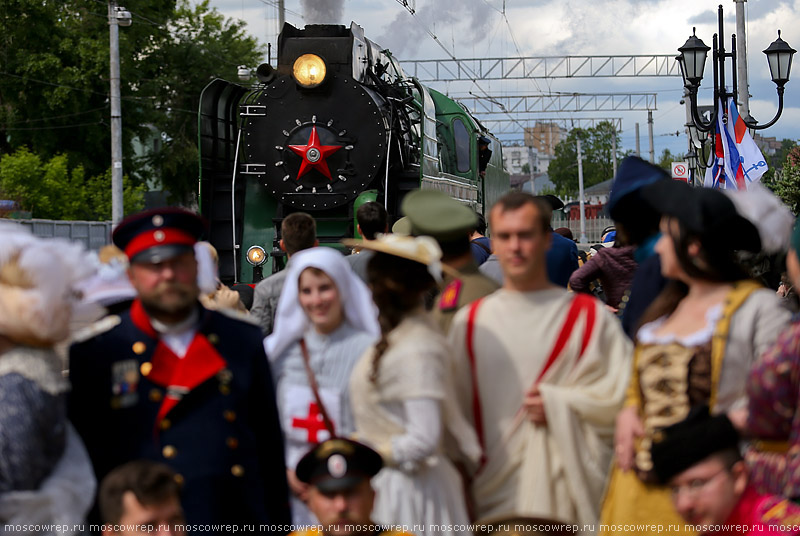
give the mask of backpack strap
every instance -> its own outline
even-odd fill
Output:
[[[479,239],[477,238],[470,241],[470,243],[476,245],[482,249],[491,256],[492,252],[485,244],[484,244],[478,241]]]

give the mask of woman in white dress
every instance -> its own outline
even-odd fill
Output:
[[[372,481],[377,494],[372,516],[377,523],[412,526],[412,533],[431,531],[445,535],[469,533],[463,525],[469,522],[462,480],[455,463],[468,472],[475,469],[480,456],[480,448],[474,431],[457,409],[449,369],[450,358],[448,345],[423,306],[423,297],[441,276],[441,250],[431,237],[416,238],[387,235],[373,241],[357,243],[361,246],[376,251],[367,268],[368,279],[379,311],[381,338],[358,362],[351,377],[350,393],[358,440],[371,444],[383,456],[384,468]]]
[[[329,425],[338,436],[348,436],[354,430],[347,392],[352,369],[358,359],[378,338],[380,331],[377,319],[377,311],[368,288],[354,273],[342,254],[329,247],[317,247],[299,252],[293,256],[278,304],[274,331],[265,341],[265,348],[270,361],[276,389],[279,413],[284,434],[287,474],[292,494],[291,501],[294,524],[313,524],[317,522],[304,503],[307,486],[296,478],[294,470],[299,459],[318,443],[330,437]]]

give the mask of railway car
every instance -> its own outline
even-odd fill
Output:
[[[256,71],[258,81],[249,87],[216,78],[202,92],[199,115],[199,144],[200,156],[199,205],[210,224],[210,240],[220,253],[220,277],[224,283],[253,283],[284,266],[284,256],[279,247],[281,220],[294,211],[305,211],[317,219],[320,244],[338,245],[342,238],[355,236],[355,212],[364,202],[377,201],[385,206],[392,222],[397,219],[404,194],[418,188],[438,189],[482,213],[509,188],[509,175],[503,168],[500,143],[461,104],[406,75],[393,55],[365,37],[359,25],[310,25],[301,30],[287,23],[279,36],[277,65],[263,64]],[[491,158],[480,158],[478,143],[480,136],[488,139]]]

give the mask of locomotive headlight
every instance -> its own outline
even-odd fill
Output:
[[[263,247],[255,245],[248,249],[246,256],[247,260],[251,265],[256,266],[261,266],[266,262],[267,258],[266,253]]]
[[[326,66],[324,61],[318,56],[314,54],[304,54],[297,59],[293,66],[293,75],[298,84],[305,88],[313,88],[318,86],[325,80],[326,74]]]

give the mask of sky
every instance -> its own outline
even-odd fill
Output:
[[[727,0],[405,0],[416,13],[412,16],[399,0],[285,0],[286,21],[299,27],[314,23],[360,24],[366,36],[391,51],[399,60],[448,58],[448,51],[457,58],[531,56],[676,54],[696,26],[697,35],[710,47],[717,29],[717,6],[722,1],[724,16],[725,48],[730,50],[730,35],[736,31],[735,2]],[[555,92],[652,92],[658,94],[653,127],[656,160],[666,147],[675,154],[687,152],[682,80],[678,77],[659,77],[481,81],[476,85],[470,82],[433,82],[428,85],[449,94],[532,95]],[[751,115],[763,123],[771,119],[777,110],[777,95],[763,51],[777,38],[777,29],[782,30],[781,37],[795,49],[800,48],[800,0],[748,0],[745,5]],[[249,32],[263,43],[272,43],[274,59],[277,30],[277,0],[211,0],[211,5],[230,18],[245,20]],[[761,131],[761,135],[800,140],[800,65],[792,69],[795,78],[786,85],[784,111],[776,125]],[[647,111],[614,112],[546,114],[550,117],[622,117],[622,150],[635,149],[635,124],[639,122],[642,156],[648,158]],[[710,53],[699,95],[699,104],[711,104],[713,93]],[[522,139],[522,132],[504,139]],[[447,51],[442,48],[429,34],[435,35]]]

